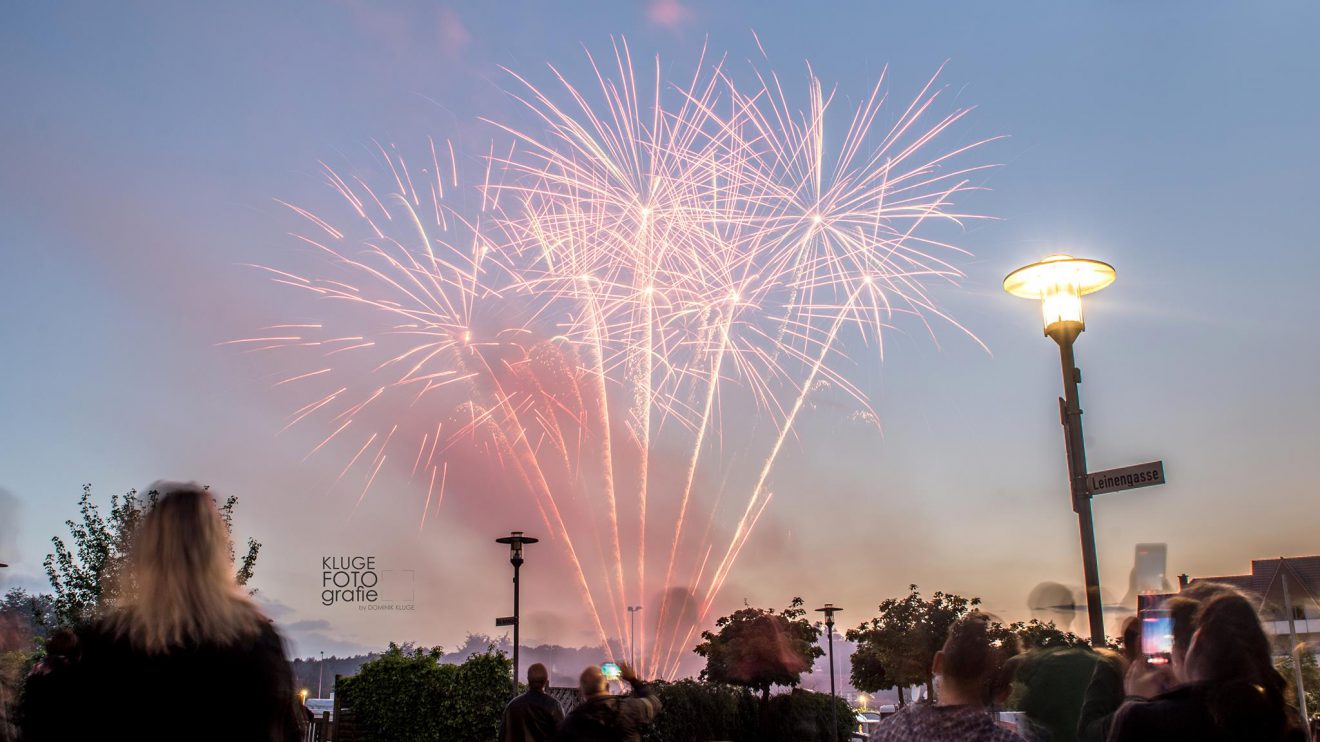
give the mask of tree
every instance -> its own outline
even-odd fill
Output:
[[[49,595],[33,595],[21,588],[10,588],[0,600],[0,739],[12,739],[15,734],[7,721],[22,694],[25,680],[33,665],[44,653],[42,640],[53,625],[53,598]]]
[[[0,617],[4,617],[9,631],[16,631],[19,636],[41,639],[45,637],[51,628],[56,625],[55,612],[55,601],[51,594],[38,594],[28,593],[24,588],[12,587],[0,599]]]
[[[1034,618],[1027,622],[1014,622],[1007,627],[1009,631],[1017,636],[1023,650],[1040,649],[1060,647],[1070,647],[1085,648],[1090,646],[1090,642],[1086,639],[1075,634],[1058,628],[1052,620],[1046,624]]]
[[[701,679],[711,682],[734,684],[759,691],[763,701],[768,701],[771,685],[794,687],[799,684],[801,674],[811,668],[816,658],[824,655],[824,651],[816,644],[821,630],[807,620],[802,598],[795,597],[787,608],[778,613],[771,609],[746,607],[716,621],[716,632],[705,631],[701,634],[704,641],[692,651],[706,659],[706,666],[701,673]]]
[[[1308,647],[1302,646],[1297,654],[1301,657],[1300,665],[1302,672],[1302,681],[1305,692],[1308,713],[1313,715],[1320,711],[1320,667],[1317,663],[1316,655],[1312,653]],[[1290,706],[1296,707],[1295,675],[1293,669],[1293,656],[1285,656],[1276,660],[1276,666],[1287,682],[1286,699]]]
[[[117,603],[122,588],[121,573],[136,529],[158,498],[157,491],[150,491],[143,497],[132,489],[123,496],[112,495],[108,514],[103,514],[92,498],[91,485],[86,484],[79,502],[80,519],[66,521],[72,543],[72,549],[60,536],[53,537],[54,553],[47,555],[43,564],[54,591],[54,617],[60,625],[74,625],[93,620]],[[252,577],[261,544],[249,537],[246,552],[236,566],[236,582],[245,586]],[[218,506],[227,531],[232,534],[232,514],[238,498],[231,496]],[[235,555],[231,535],[229,554],[232,560]]]
[[[850,680],[855,689],[865,692],[871,693],[896,687],[896,683],[886,670],[883,657],[875,644],[871,642],[859,643],[851,656]]]
[[[933,679],[932,668],[935,654],[941,649],[953,624],[981,603],[979,598],[965,598],[955,594],[936,592],[929,601],[922,598],[914,583],[905,597],[888,599],[879,605],[878,616],[845,633],[846,638],[858,645],[853,656],[851,676],[855,687],[866,692],[898,687],[900,704],[905,703],[901,689],[914,685],[926,684],[928,697],[933,697]]]

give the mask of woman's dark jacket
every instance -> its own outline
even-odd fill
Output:
[[[120,739],[141,741],[186,740],[193,742],[232,742],[240,739],[255,742],[296,742],[299,738],[298,706],[292,674],[279,636],[271,624],[263,622],[258,633],[231,645],[196,644],[173,648],[164,653],[150,654],[131,646],[128,640],[100,625],[81,631],[76,659],[25,691],[21,716],[27,742],[81,739]]]

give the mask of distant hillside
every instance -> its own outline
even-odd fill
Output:
[[[545,665],[550,671],[552,685],[570,687],[576,686],[578,676],[585,667],[605,662],[605,651],[599,647],[564,647],[557,645],[522,646],[520,654],[520,663],[524,671],[528,665],[539,662]],[[473,654],[484,651],[492,645],[506,654],[511,654],[512,644],[508,637],[493,638],[487,635],[470,634],[462,646],[442,656],[441,662],[456,664],[461,663]],[[333,691],[335,674],[346,676],[356,674],[363,664],[379,657],[380,652],[344,657],[329,656],[325,658],[323,695],[327,697]],[[309,697],[316,697],[321,665],[319,658],[298,658],[290,662],[298,687],[309,691]],[[404,647],[411,648],[415,643],[403,643]]]

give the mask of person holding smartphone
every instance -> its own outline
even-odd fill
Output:
[[[1195,627],[1185,649],[1180,651],[1178,635],[1180,604],[1170,600],[1169,612],[1174,628],[1169,665],[1135,664],[1129,672],[1129,693],[1139,693],[1156,684],[1157,675],[1172,679],[1174,686],[1147,700],[1128,701],[1117,713],[1110,733],[1109,742],[1180,739],[1273,742],[1305,742],[1305,732],[1292,718],[1284,697],[1285,681],[1273,665],[1270,644],[1251,601],[1232,588],[1192,604],[1195,608],[1191,626]]]
[[[1185,670],[1185,660],[1196,626],[1197,615],[1201,606],[1220,594],[1237,594],[1237,590],[1228,584],[1209,582],[1196,582],[1160,605],[1139,611],[1137,651],[1129,664],[1124,681],[1125,692],[1129,699],[1149,699],[1168,691],[1187,681]]]
[[[654,720],[660,711],[661,703],[651,690],[639,679],[632,667],[626,664],[618,666],[618,678],[631,686],[631,694],[617,697],[609,692],[608,683],[614,673],[613,663],[606,663],[605,668],[594,666],[587,667],[580,676],[580,690],[584,701],[573,709],[564,720],[555,739],[559,742],[640,742],[642,730]]]

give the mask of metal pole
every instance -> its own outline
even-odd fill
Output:
[[[631,661],[633,665],[637,665],[636,650],[635,617],[636,613],[635,608],[629,608],[630,618],[630,628],[631,650],[630,648]]]
[[[832,726],[830,734],[832,738],[836,736],[838,728],[837,721],[837,698],[835,684],[835,672],[833,658],[833,621],[832,616],[827,616],[826,624],[828,633],[829,663],[830,672],[831,702],[831,708]]]
[[[318,698],[324,698],[323,691],[324,661],[324,651],[320,651],[320,658],[318,680]]]
[[[835,738],[838,730],[837,714],[836,676],[833,658],[833,638],[834,614],[843,609],[831,603],[826,603],[823,607],[815,610],[825,614],[825,624],[828,634],[827,638],[828,644],[828,658],[830,674],[831,706],[831,716],[833,727],[829,737]]]
[[[520,616],[519,611],[519,572],[522,560],[514,560],[513,591],[513,650],[512,654],[513,666],[513,695],[517,695],[519,675]]]
[[[509,536],[496,539],[496,543],[507,544],[510,548],[510,563],[514,567],[513,580],[513,606],[514,612],[512,617],[513,633],[513,650],[512,654],[513,668],[512,688],[515,696],[517,696],[519,673],[520,625],[520,604],[519,587],[520,567],[524,563],[523,550],[524,545],[537,543],[538,539],[526,536],[520,531],[512,531]],[[497,620],[497,625],[508,625],[502,620]]]
[[[1289,590],[1287,574],[1283,571],[1285,566],[1284,559],[1280,558],[1280,569],[1285,607],[1288,618],[1290,635],[1291,655],[1293,662],[1293,677],[1297,698],[1298,707],[1307,739],[1310,739],[1309,716],[1307,706],[1300,659],[1299,645],[1295,625],[1295,616]]]
[[[1074,509],[1078,516],[1081,542],[1089,624],[1092,646],[1099,647],[1106,645],[1098,569],[1098,563],[1090,496],[1086,482],[1087,469],[1079,397],[1080,370],[1076,367],[1073,348],[1076,333],[1064,331],[1053,337],[1059,345],[1065,395],[1060,401],[1061,421],[1064,428],[1071,495]]]

